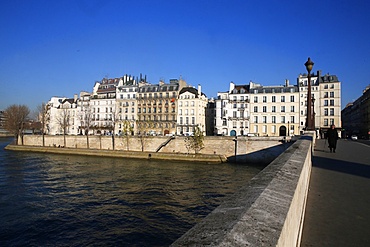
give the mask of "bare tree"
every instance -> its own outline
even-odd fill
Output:
[[[200,128],[197,126],[192,136],[187,136],[185,139],[185,144],[188,151],[193,149],[195,154],[199,153],[200,150],[204,148],[204,135]]]
[[[63,131],[64,145],[65,148],[66,146],[66,136],[68,128],[70,125],[70,117],[69,110],[66,108],[61,108],[59,114],[56,118],[56,121],[59,126]]]
[[[4,112],[5,121],[4,128],[8,131],[14,135],[15,139],[16,145],[18,145],[18,137],[21,136],[22,146],[23,144],[23,132],[24,124],[26,121],[30,113],[30,109],[25,105],[18,105],[14,104],[6,108]]]
[[[89,141],[89,137],[90,127],[92,126],[93,116],[92,114],[90,105],[85,105],[87,106],[82,106],[82,110],[80,116],[80,118],[81,126],[80,126],[82,133],[86,135],[86,140],[88,150],[90,145]]]
[[[37,119],[40,123],[40,125],[41,129],[40,129],[42,136],[42,145],[45,146],[45,131],[46,127],[47,111],[47,105],[43,102],[41,105],[37,106]]]
[[[149,121],[142,121],[138,120],[136,121],[137,131],[137,135],[139,139],[139,141],[141,145],[141,151],[144,151],[145,148],[149,142],[151,137],[148,132],[150,129],[152,123]]]
[[[126,148],[128,152],[129,149],[129,141],[133,131],[133,128],[130,121],[126,120],[124,120],[122,124],[122,135],[124,139],[125,137],[126,143]]]

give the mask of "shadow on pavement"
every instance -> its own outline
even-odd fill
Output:
[[[314,156],[312,162],[313,160],[313,167],[317,167],[320,168],[339,172],[367,178],[370,178],[370,166],[362,164],[349,162],[340,160],[321,157]]]

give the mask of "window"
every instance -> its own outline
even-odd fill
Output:
[[[276,112],[276,106],[272,106],[272,112]]]
[[[295,123],[295,118],[296,117],[292,116],[290,118],[290,123]]]
[[[267,123],[267,116],[263,116],[263,123]]]
[[[330,116],[334,116],[334,108],[330,108]]]
[[[180,117],[180,124],[183,124],[183,117]]]
[[[324,100],[324,106],[328,106],[328,100]]]
[[[266,103],[267,101],[267,96],[263,96],[263,102]]]
[[[195,117],[192,117],[192,123],[194,126],[195,122]]]
[[[254,106],[254,112],[258,112],[258,107],[256,106]]]
[[[328,116],[328,108],[324,108],[324,116]]]
[[[265,106],[263,106],[263,112],[267,112],[267,107]]]
[[[258,103],[258,97],[256,95],[254,98],[254,103]]]
[[[328,84],[324,85],[324,89],[328,89],[328,85],[326,85]]]
[[[223,119],[223,126],[226,126],[227,124],[227,120],[225,119]]]
[[[334,125],[334,119],[330,119],[330,125]]]
[[[285,123],[285,116],[281,116],[281,123]]]
[[[267,132],[267,127],[268,126],[264,125],[262,127],[262,132],[265,133]]]
[[[281,106],[281,112],[285,112],[285,106]]]
[[[331,98],[334,97],[334,92],[330,92],[330,96]]]
[[[281,102],[285,102],[285,96],[281,96]]]
[[[328,126],[328,119],[324,119],[324,126]]]
[[[330,106],[334,106],[334,100],[330,100]]]
[[[294,112],[295,111],[295,107],[293,106],[291,106],[291,112]]]
[[[236,118],[237,116],[237,112],[235,111],[233,111],[233,117]]]
[[[254,123],[258,123],[258,116],[254,116]]]
[[[276,123],[276,116],[272,116],[272,123]]]
[[[276,102],[276,96],[272,96],[272,102]]]
[[[271,131],[272,133],[276,133],[276,125],[272,125],[274,126],[271,126]]]
[[[294,95],[291,95],[290,97],[290,101],[293,102],[295,101]]]

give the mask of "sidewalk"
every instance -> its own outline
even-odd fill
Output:
[[[330,153],[325,140],[317,140],[313,160],[313,164],[303,229],[301,246],[370,246],[370,146],[355,141],[347,140],[339,140],[338,143],[336,153]]]

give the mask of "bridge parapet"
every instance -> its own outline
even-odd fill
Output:
[[[229,197],[203,220],[191,229],[170,246],[299,246],[302,228],[311,170],[312,143],[313,137],[311,133],[302,137],[291,146],[257,175],[247,184],[234,194]]]

